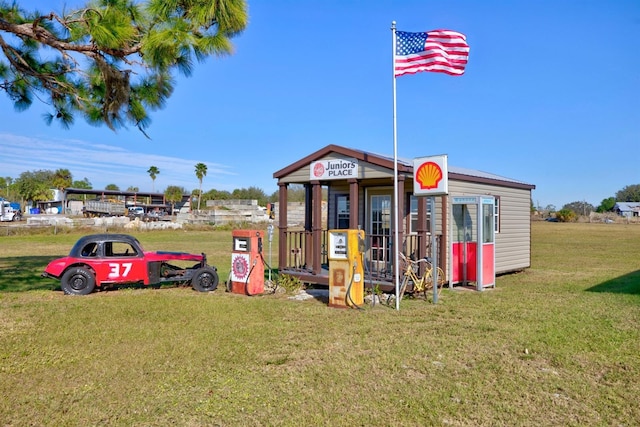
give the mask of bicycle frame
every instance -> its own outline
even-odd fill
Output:
[[[404,296],[404,294],[410,281],[413,284],[411,293],[423,293],[426,299],[428,296],[426,291],[433,289],[433,267],[429,259],[425,258],[418,260],[413,260],[408,258],[402,253],[400,253],[400,257],[405,264],[403,279],[401,287],[400,297]],[[444,283],[444,272],[438,267],[438,294],[439,294]],[[421,263],[424,263],[424,272],[420,277],[419,273],[421,269]]]

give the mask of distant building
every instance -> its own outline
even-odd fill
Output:
[[[640,217],[640,202],[616,202],[613,209],[618,215],[625,217]]]

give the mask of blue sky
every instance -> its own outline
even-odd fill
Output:
[[[234,41],[236,54],[197,65],[191,78],[178,77],[176,89],[166,108],[153,114],[149,141],[136,129],[113,131],[79,121],[69,130],[42,122],[43,106],[35,105],[27,112],[16,112],[4,93],[0,94],[0,176],[16,177],[27,170],[68,168],[76,179],[88,178],[96,189],[114,183],[123,189],[132,186],[151,191],[153,183],[146,172],[152,164],[161,170],[154,184],[156,192],[171,184],[191,190],[199,187],[193,166],[200,161],[209,166],[202,189],[229,190],[256,186],[270,194],[278,189],[272,173],[331,143],[383,154],[393,155],[391,21],[397,21],[398,31],[422,31],[445,28],[465,33],[471,49],[466,73],[459,78],[437,73],[420,73],[397,78],[398,156],[408,158],[447,153],[450,165],[481,170],[537,185],[532,197],[535,204],[560,206],[577,200],[597,205],[627,185],[640,184],[640,2],[636,0],[442,1],[250,0],[248,29]],[[23,5],[61,12],[62,0],[21,1]],[[72,0],[66,6],[82,4]]]

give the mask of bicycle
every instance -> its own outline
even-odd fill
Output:
[[[428,292],[433,289],[433,267],[429,258],[425,258],[418,260],[407,258],[404,254],[400,252],[400,257],[405,265],[404,270],[403,280],[401,285],[400,300],[405,292],[423,294],[425,298],[428,298]],[[439,267],[437,267],[437,292],[439,296],[444,285],[445,281],[444,271]],[[424,273],[420,275],[422,264],[424,264]],[[408,289],[410,281],[412,285],[409,291]]]

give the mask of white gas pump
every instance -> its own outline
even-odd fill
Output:
[[[356,308],[364,304],[364,268],[363,264],[364,242],[364,230],[349,229],[347,230],[329,230],[329,306],[336,307],[349,307]]]

